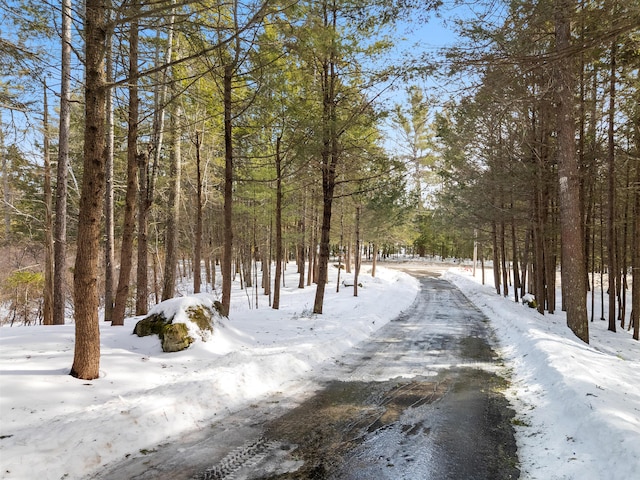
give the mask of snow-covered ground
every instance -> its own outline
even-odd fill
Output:
[[[127,319],[125,327],[101,326],[101,378],[87,383],[68,376],[73,354],[74,326],[0,327],[0,477],[8,479],[77,479],[100,469],[102,465],[144,452],[174,436],[208,425],[272,393],[298,390],[326,361],[332,361],[410,306],[418,291],[418,282],[394,270],[379,269],[376,279],[367,274],[365,266],[357,299],[348,287],[335,292],[335,278],[328,287],[323,315],[311,314],[315,287],[298,290],[295,272],[288,270],[279,312],[268,308],[268,297],[259,296],[259,308],[255,308],[255,297],[248,291],[234,291],[230,321],[220,321],[210,341],[196,343],[182,353],[162,353],[158,338],[131,335],[136,318]],[[637,380],[640,369],[640,346],[626,331],[615,334],[606,331],[606,322],[593,322],[590,347],[578,341],[566,327],[563,314],[541,316],[530,309],[498,296],[490,287],[483,287],[464,270],[455,268],[446,273],[490,318],[501,345],[499,350],[512,376],[512,386],[508,393],[518,413],[517,437],[524,479],[628,479],[640,472],[640,386]]]
[[[587,480],[619,480],[637,478],[640,468],[640,342],[633,340],[630,332],[618,328],[617,334],[607,331],[608,322],[597,320],[590,323],[590,345],[583,344],[566,326],[566,316],[563,312],[542,316],[534,310],[497,295],[493,287],[479,285],[479,271],[474,279],[468,269],[456,268],[447,272],[444,277],[456,284],[490,319],[500,343],[500,353],[511,374],[512,386],[508,392],[509,398],[517,412],[517,440],[523,479],[556,480],[564,479]],[[486,278],[493,279],[491,271]]]

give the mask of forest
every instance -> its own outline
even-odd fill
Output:
[[[1,298],[0,322],[7,325],[75,323],[76,341],[72,375],[86,380],[98,377],[100,351],[99,322],[123,325],[126,316],[146,314],[151,305],[179,294],[178,286],[188,278],[194,292],[217,290],[223,315],[229,314],[231,283],[238,280],[255,302],[278,310],[284,268],[297,268],[300,288],[316,288],[313,312],[321,315],[328,270],[338,263],[357,277],[362,260],[371,262],[400,252],[415,257],[471,259],[492,268],[496,293],[518,300],[531,293],[540,314],[566,310],[568,327],[583,341],[589,342],[589,321],[606,318],[609,330],[633,329],[636,341],[640,336],[640,45],[640,4],[635,0],[464,1],[363,0],[97,0],[71,1],[0,0],[0,157],[2,161]],[[456,35],[446,46],[433,47],[422,28],[439,19]],[[607,311],[595,311],[595,295],[607,296]],[[556,306],[556,287],[563,292]]]

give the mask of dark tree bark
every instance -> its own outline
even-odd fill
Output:
[[[609,301],[608,312],[608,331],[616,332],[616,301],[618,268],[617,267],[617,237],[615,223],[616,202],[615,155],[614,133],[615,113],[615,95],[616,91],[615,87],[616,75],[616,51],[617,43],[614,39],[611,49],[610,81],[609,98],[608,131],[608,150],[607,161],[608,173],[607,226],[608,240],[607,244],[608,264],[608,297]]]
[[[105,220],[105,250],[104,254],[105,262],[105,302],[104,321],[109,322],[113,320],[115,276],[115,230],[114,207],[114,155],[115,135],[113,89],[107,89],[107,136],[105,148]],[[109,34],[107,42],[106,67],[107,82],[113,82],[112,34]]]
[[[634,329],[633,336],[635,340],[640,340],[640,166],[636,164],[636,173],[634,195],[634,209],[635,213],[634,220],[634,230],[632,250],[633,254],[632,267],[633,278],[632,279],[632,302],[631,323]],[[636,148],[640,151],[640,128],[636,127]]]
[[[507,269],[507,263],[506,238],[505,225],[504,220],[501,220],[499,225],[500,245],[500,256],[502,275],[503,286],[502,295],[506,298],[509,294],[509,289],[508,285],[509,281],[509,275]],[[504,209],[503,205],[501,205],[501,209]]]
[[[171,298],[175,295],[176,274],[178,259],[178,233],[181,173],[181,143],[180,112],[179,107],[176,107],[170,118],[171,124],[171,148],[169,158],[170,165],[169,166],[170,188],[168,197],[166,227],[165,247],[166,251],[165,258],[164,275],[162,297],[163,301]]]
[[[337,104],[336,100],[338,79],[335,39],[331,38],[331,45],[323,58],[320,71],[320,82],[322,93],[322,146],[320,154],[322,175],[322,216],[319,247],[317,288],[314,303],[313,313],[322,314],[325,287],[328,279],[328,268],[330,252],[330,232],[333,200],[337,174],[337,167],[339,160],[339,134],[337,130]],[[331,6],[325,3],[322,7],[323,13],[323,27],[327,30],[327,34],[333,36],[337,30],[337,15],[335,3]]]
[[[298,271],[299,277],[298,288],[303,289],[305,281],[306,249],[305,238],[306,240],[306,196],[304,196],[302,204],[302,212],[299,221],[299,234],[298,257]]]
[[[492,221],[492,235],[493,257],[493,262],[494,284],[497,294],[500,295],[501,291],[500,268],[500,259],[498,245],[498,235],[496,221]]]
[[[201,140],[199,132],[196,131],[195,137],[196,157],[196,223],[194,247],[194,293],[200,293],[201,289],[201,268],[203,224],[202,211],[202,185],[201,162]]]
[[[562,247],[562,281],[567,293],[563,303],[566,307],[567,323],[576,336],[585,342],[589,342],[589,328],[586,309],[586,295],[583,235],[580,202],[580,188],[575,140],[574,103],[573,98],[573,63],[568,53],[571,47],[571,15],[575,10],[575,0],[555,0],[555,28],[556,50],[561,59],[556,62],[554,70],[554,85],[558,107],[557,120],[558,164],[560,220]]]
[[[86,0],[84,31],[85,35],[85,100],[84,169],[79,207],[77,243],[77,250],[74,274],[75,334],[74,358],[70,374],[85,381],[99,377],[100,353],[100,334],[98,320],[99,297],[98,288],[98,254],[100,247],[101,222],[105,181],[105,165],[104,158],[105,136],[106,86],[104,62],[106,42],[106,8],[102,0]]]
[[[138,25],[134,20],[130,26],[129,77],[130,75],[129,91],[128,133],[127,140],[127,183],[125,197],[125,206],[121,245],[119,277],[113,312],[112,326],[124,326],[125,311],[129,294],[131,272],[133,264],[133,251],[135,231],[135,220],[136,200],[138,184],[137,176],[138,172],[138,152],[137,148],[138,132],[138,111],[139,107],[137,77],[138,67]]]
[[[53,206],[51,176],[51,167],[49,147],[49,138],[47,88],[46,81],[44,87],[43,126],[43,152],[44,174],[43,197],[45,209],[44,265],[43,318],[44,325],[53,325],[53,313],[54,263],[53,258],[54,254],[53,219]]]
[[[282,163],[281,154],[280,150],[281,144],[281,138],[277,136],[276,143],[275,165],[276,169],[276,197],[275,220],[275,269],[273,293],[273,298],[272,309],[279,309],[280,299],[280,287],[282,275],[282,255],[283,251],[282,228]]]
[[[62,325],[65,321],[66,284],[65,280],[66,274],[67,204],[67,186],[69,155],[71,88],[71,0],[62,0],[62,42],[60,112],[57,177],[56,188],[56,213],[54,235],[54,275],[53,324]]]
[[[136,280],[136,302],[135,311],[136,315],[146,315],[148,308],[148,213],[150,209],[152,193],[150,191],[150,186],[151,180],[149,174],[149,156],[148,151],[141,151],[137,156],[138,180],[138,216],[137,257]]]
[[[222,315],[229,316],[231,294],[232,276],[233,236],[232,225],[233,205],[233,162],[232,117],[232,81],[234,69],[230,64],[224,67],[223,86],[224,126],[225,161],[224,186],[224,244],[221,271],[223,277],[222,284]]]
[[[375,277],[376,273],[377,261],[378,256],[377,251],[377,244],[374,242],[372,245],[373,254],[372,263],[372,274],[371,272],[372,277]]]
[[[513,270],[513,278],[514,300],[517,303],[519,300],[519,293],[520,281],[519,264],[517,244],[516,230],[515,225],[515,220],[512,216],[511,223],[511,232],[512,248]],[[513,210],[513,202],[511,207]]]
[[[356,206],[356,220],[355,229],[356,245],[355,249],[354,286],[354,296],[358,296],[358,280],[360,268],[360,212],[360,206]]]

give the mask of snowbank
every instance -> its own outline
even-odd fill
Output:
[[[1,479],[42,479],[81,478],[105,464],[153,447],[167,439],[217,421],[271,393],[292,390],[324,362],[336,357],[377,330],[411,304],[419,288],[416,280],[402,273],[380,268],[376,279],[362,271],[359,297],[354,297],[352,289],[343,287],[335,293],[335,279],[327,286],[323,315],[310,314],[316,287],[298,288],[295,273],[287,273],[287,287],[282,290],[280,311],[269,308],[267,296],[258,297],[259,308],[247,300],[252,292],[233,291],[231,319],[218,322],[211,339],[206,342],[198,341],[182,352],[163,353],[157,336],[139,338],[131,333],[139,317],[127,319],[124,327],[101,326],[101,377],[93,381],[81,381],[68,376],[73,357],[74,325],[0,328],[0,408],[2,419],[0,430]],[[168,316],[181,312],[191,300],[177,299],[168,303]]]

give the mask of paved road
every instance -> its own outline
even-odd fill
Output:
[[[234,415],[209,431],[195,433],[181,444],[159,449],[158,454],[117,466],[98,478],[235,480],[336,479],[351,480],[514,479],[519,477],[512,419],[514,414],[504,397],[505,382],[498,374],[500,363],[491,347],[491,334],[487,319],[454,287],[430,270],[414,269],[410,272],[420,278],[421,291],[411,308],[381,329],[368,341],[355,348],[315,379],[320,388],[295,402],[283,396]],[[224,456],[215,459],[209,452],[220,452],[220,444],[228,446]]]

